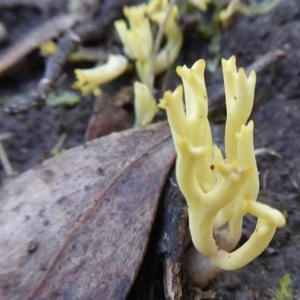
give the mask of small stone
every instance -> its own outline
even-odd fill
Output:
[[[28,244],[27,251],[30,255],[31,254],[37,251],[38,245],[39,244],[35,241],[30,241]]]

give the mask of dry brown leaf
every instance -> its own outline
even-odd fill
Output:
[[[167,123],[159,123],[143,129],[135,129],[115,134],[89,142],[85,145],[67,151],[61,155],[46,161],[35,168],[24,173],[12,181],[6,183],[0,191],[0,299],[92,299],[125,299],[139,268],[146,248],[160,193],[174,158],[174,150]]]

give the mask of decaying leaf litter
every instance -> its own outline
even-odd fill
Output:
[[[291,274],[293,291],[296,299],[299,292],[297,285],[298,271],[297,267],[298,239],[299,232],[297,226],[299,198],[298,189],[299,174],[298,147],[297,142],[299,131],[297,120],[299,113],[298,99],[299,95],[297,88],[299,84],[299,58],[297,50],[299,46],[299,40],[297,34],[299,27],[299,9],[296,1],[284,1],[268,15],[249,19],[242,16],[236,16],[227,29],[222,31],[222,41],[221,56],[226,58],[236,53],[240,66],[248,66],[260,56],[275,48],[283,50],[286,56],[284,60],[271,64],[258,76],[259,80],[256,95],[257,104],[253,115],[256,127],[256,148],[268,146],[284,157],[280,159],[275,157],[265,156],[259,158],[259,168],[261,175],[261,181],[266,181],[266,188],[264,192],[268,194],[264,201],[271,201],[274,206],[282,210],[286,210],[288,215],[288,224],[286,228],[277,234],[269,249],[257,260],[242,270],[230,273],[223,273],[216,282],[212,283],[207,289],[214,292],[217,299],[241,299],[245,296],[260,299],[273,299],[275,290],[279,285],[279,281],[285,273]],[[65,144],[66,148],[82,143],[85,129],[91,110],[92,102],[86,102],[73,109],[53,108],[46,108],[41,112],[30,111],[27,115],[12,119],[5,115],[1,116],[2,128],[15,134],[16,138],[8,141],[5,145],[14,166],[20,170],[27,169],[48,156],[49,151],[56,143],[62,133],[67,131],[68,137]],[[207,57],[206,42],[192,30],[188,30],[185,34],[185,42],[183,50],[178,62],[190,64],[200,57]],[[4,95],[12,95],[15,90],[11,86],[12,79],[18,90],[24,92],[24,88],[34,88],[42,75],[42,66],[35,66],[34,73],[25,83],[23,78],[18,78],[18,71],[12,76],[7,75],[3,77],[3,87],[0,92]],[[215,75],[208,75],[210,97],[219,92],[222,82],[219,70]],[[250,218],[244,232],[245,238],[250,231],[252,222]],[[178,83],[171,80],[175,77],[171,73],[169,85],[171,89]],[[29,68],[25,69],[28,74],[33,73]],[[114,90],[116,88],[107,87],[107,91]],[[222,119],[222,113],[219,114],[218,120]]]
[[[161,190],[169,169],[174,159],[174,150],[170,141],[169,130],[165,123],[161,123],[144,130],[138,129],[110,136],[99,143],[95,140],[86,145],[77,147],[39,165],[4,186],[1,192],[2,206],[1,218],[4,223],[13,222],[18,230],[7,225],[1,233],[5,244],[1,248],[1,269],[7,273],[0,280],[6,287],[2,287],[1,297],[9,299],[38,299],[50,297],[53,293],[78,299],[95,298],[102,294],[104,299],[125,299],[137,271],[146,247]],[[34,251],[28,249],[33,243],[37,245]],[[122,251],[126,243],[128,250]],[[78,154],[84,150],[84,155]]]

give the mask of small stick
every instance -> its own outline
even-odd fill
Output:
[[[151,59],[152,65],[151,64],[150,81],[151,93],[153,94],[154,81],[155,75],[155,62],[158,51],[159,53],[161,43],[163,38],[164,30],[168,19],[172,10],[172,9],[176,2],[176,0],[171,0],[168,7],[166,11],[166,15],[164,20],[160,25],[155,39],[153,51]]]
[[[268,66],[272,64],[272,63],[285,58],[286,56],[285,52],[279,49],[274,49],[267,52],[267,53],[262,56],[261,56],[246,68],[246,73],[248,74],[253,70],[255,70],[256,73],[260,73],[268,67]]]
[[[12,137],[12,134],[10,133],[2,133],[4,134],[0,134],[0,159],[7,176],[11,176],[15,174],[15,173],[11,165],[5,150],[2,144],[3,139],[4,140]]]
[[[263,177],[262,191],[265,192],[267,191],[267,178],[269,173],[269,169],[267,169],[264,174]]]
[[[255,152],[255,156],[261,155],[264,154],[268,154],[274,156],[275,156],[281,159],[283,157],[274,150],[270,148],[265,148],[265,147],[263,148],[255,149],[254,154]]]
[[[6,50],[0,57],[0,75],[10,68],[16,64],[27,55],[41,44],[51,39],[56,37],[73,26],[79,20],[78,16],[72,15],[61,15],[47,21],[39,27],[34,29],[26,35],[18,42],[11,47]]]
[[[63,134],[59,137],[59,139],[57,143],[53,148],[52,150],[57,150],[63,147],[63,145],[67,137],[67,136],[65,133]]]

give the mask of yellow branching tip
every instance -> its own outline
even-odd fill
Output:
[[[166,91],[164,94],[162,99],[160,99],[160,101],[158,105],[158,107],[162,109],[166,109],[168,105],[169,106],[172,105],[172,104],[176,98],[180,98],[181,100],[183,93],[183,87],[184,86],[180,85],[174,90],[173,94],[171,91]]]
[[[167,105],[168,105],[166,100],[167,99],[164,98],[160,99],[158,105],[157,104],[158,108],[159,108],[163,110],[166,110]]]
[[[204,74],[205,66],[206,68],[206,63],[204,59],[199,59],[201,60],[196,61],[192,67],[193,71],[194,69],[196,73],[199,74]]]
[[[179,151],[190,158],[197,158],[201,157],[206,154],[208,150],[207,147],[194,147],[190,145],[188,139],[184,137],[179,137],[178,140],[177,144]]]
[[[184,71],[186,68],[185,64],[184,66],[177,66],[176,69],[177,74],[181,77],[183,76],[184,72]]]
[[[236,69],[236,57],[234,56],[232,56],[227,60],[223,58],[222,57],[221,64],[222,62],[223,71],[227,70],[230,71],[235,71]]]
[[[268,223],[276,225],[277,227],[281,227],[285,226],[286,222],[285,218],[282,213],[275,209],[265,204],[253,201],[244,201],[243,206],[243,210],[254,216],[263,220]]]

